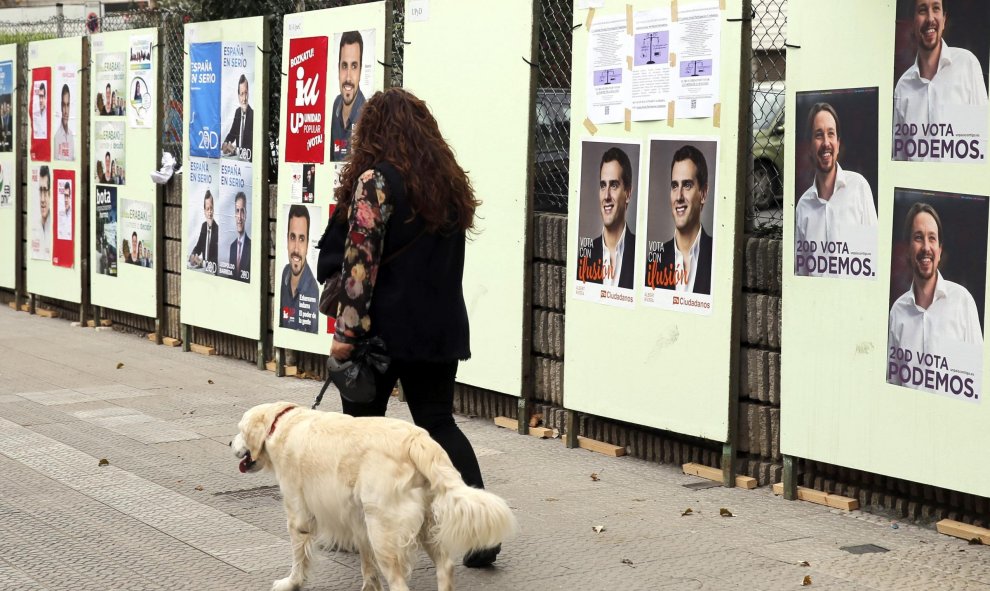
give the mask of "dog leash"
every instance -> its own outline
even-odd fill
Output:
[[[326,380],[315,400],[314,404],[312,405],[311,409],[315,410],[321,403],[325,393],[332,382],[330,373],[328,371]]]

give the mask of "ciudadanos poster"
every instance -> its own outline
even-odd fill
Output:
[[[220,158],[220,114],[221,72],[221,42],[190,44],[190,86],[191,118],[189,131],[190,155],[194,157]]]

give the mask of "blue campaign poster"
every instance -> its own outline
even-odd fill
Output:
[[[221,42],[210,43],[195,43],[190,45],[190,88],[191,116],[189,134],[190,156],[197,157],[220,158],[220,93],[221,71]]]

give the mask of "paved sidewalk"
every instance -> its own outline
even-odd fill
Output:
[[[0,308],[0,589],[24,591],[265,590],[289,571],[290,551],[278,491],[270,474],[241,475],[227,445],[244,410],[257,403],[282,399],[309,404],[318,390],[319,382],[274,376],[243,362],[188,353],[114,331],[73,328],[68,322],[31,316]],[[988,550],[925,529],[858,512],[847,513],[775,497],[768,489],[685,488],[702,480],[682,474],[677,467],[566,449],[561,441],[520,436],[482,419],[458,419],[477,451],[488,488],[508,499],[520,519],[522,535],[505,546],[494,570],[455,569],[459,589],[514,590],[797,589],[808,575],[813,589],[990,589]],[[319,558],[308,590],[361,589],[357,555],[325,552]],[[414,590],[436,589],[434,572],[424,553],[410,582]],[[857,555],[840,548],[873,543],[890,551]],[[406,406],[393,400],[390,414],[409,420]],[[328,395],[323,407],[339,411],[339,402]],[[728,508],[734,517],[719,517],[720,508]]]

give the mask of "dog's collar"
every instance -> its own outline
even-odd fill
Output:
[[[274,432],[277,424],[280,418],[287,413],[292,410],[299,407],[295,406],[291,406],[284,409],[278,413],[275,417],[267,434],[266,439],[270,438]]]

